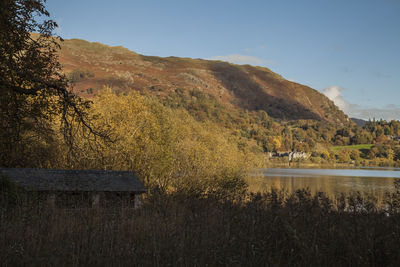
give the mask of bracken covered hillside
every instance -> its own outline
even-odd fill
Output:
[[[325,96],[312,88],[286,80],[281,76],[266,68],[247,65],[237,65],[219,61],[171,57],[166,58],[140,55],[122,47],[112,47],[98,43],[93,43],[77,39],[66,40],[61,44],[60,61],[63,66],[64,71],[74,83],[74,91],[84,97],[91,98],[106,86],[112,87],[116,92],[121,93],[131,90],[144,90],[161,97],[177,93],[198,91],[212,96],[228,109],[264,110],[273,118],[280,120],[315,119],[328,122],[338,125],[342,125],[348,122],[347,116],[341,111]]]

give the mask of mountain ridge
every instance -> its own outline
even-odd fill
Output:
[[[350,123],[349,119],[334,103],[321,93],[314,89],[285,79],[280,75],[265,67],[246,65],[238,65],[222,61],[173,57],[161,57],[140,55],[121,46],[110,46],[95,42],[90,42],[79,39],[70,39],[60,43],[59,59],[64,71],[73,83],[73,91],[86,98],[90,98],[97,94],[105,86],[112,87],[117,93],[125,93],[131,90],[148,91],[159,97],[164,97],[178,91],[198,91],[212,96],[228,109],[237,108],[251,110],[264,110],[271,117],[278,120],[317,120],[339,125]]]

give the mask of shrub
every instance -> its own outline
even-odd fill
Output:
[[[337,154],[337,159],[339,162],[343,162],[344,163],[349,162],[351,158],[350,159],[351,150],[347,148],[342,148],[344,149],[339,150]]]
[[[94,77],[94,74],[86,70],[76,69],[75,69],[66,75],[70,83],[74,84],[82,80],[84,80],[88,78]]]

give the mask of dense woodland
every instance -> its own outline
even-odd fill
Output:
[[[197,91],[191,91],[187,93],[182,90],[159,100],[165,105],[175,108],[183,107],[198,121],[204,122],[211,121],[221,127],[229,129],[232,134],[243,140],[243,146],[250,146],[251,150],[261,152],[292,151],[311,153],[311,162],[318,163],[349,163],[356,161],[358,165],[398,165],[400,158],[400,148],[399,144],[400,136],[400,121],[369,120],[362,128],[351,121],[344,126],[313,120],[298,120],[288,121],[273,119],[264,110],[252,111],[229,110],[219,103],[213,96]],[[362,145],[370,144],[367,150],[361,151],[347,146]],[[248,144],[253,142],[253,146]],[[338,150],[340,146],[344,147]]]
[[[388,194],[379,204],[374,197],[357,194],[330,199],[321,193],[312,196],[308,190],[302,190],[291,195],[273,190],[265,195],[248,193],[244,178],[255,168],[268,166],[274,159],[268,158],[268,151],[300,151],[310,153],[311,157],[306,163],[350,163],[364,165],[395,165],[400,163],[399,135],[400,121],[370,121],[362,128],[349,121],[346,125],[317,120],[284,120],[273,118],[263,110],[230,109],[218,102],[214,96],[194,90],[179,90],[156,97],[149,89],[121,93],[109,85],[88,100],[75,95],[72,90],[74,82],[93,76],[88,72],[73,72],[65,74],[57,58],[60,40],[52,35],[56,22],[43,19],[49,16],[42,0],[7,0],[0,3],[0,166],[69,169],[106,169],[135,171],[148,189],[143,209],[135,211],[121,208],[98,210],[89,209],[55,210],[32,204],[27,193],[3,176],[0,183],[0,260],[5,265],[57,266],[70,265],[204,266],[317,265],[394,265],[398,262],[399,216],[400,190],[398,184],[394,194]],[[350,145],[368,145],[354,150]]]

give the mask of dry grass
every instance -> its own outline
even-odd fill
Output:
[[[138,210],[116,208],[112,209],[78,209],[74,210],[41,208],[36,206],[2,209],[0,220],[0,261],[3,266],[180,266],[350,266],[396,266],[400,259],[400,214],[398,213],[400,194],[387,196],[385,210],[373,200],[356,195],[329,199],[323,194],[312,195],[305,189],[288,196],[276,191],[266,194],[247,194],[246,199],[222,200],[215,197],[193,197],[182,194],[150,196],[142,208]]]

